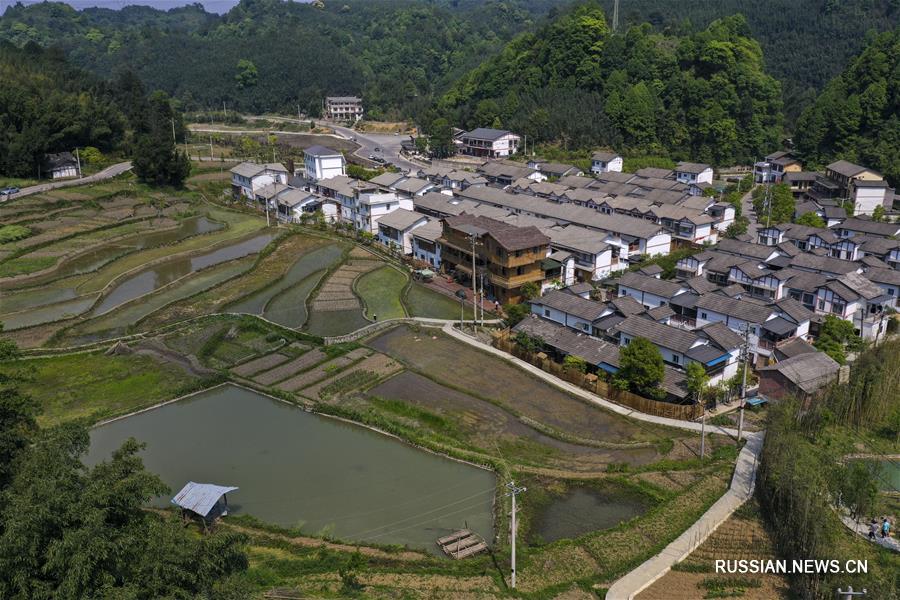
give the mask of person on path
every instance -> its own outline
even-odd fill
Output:
[[[872,518],[869,525],[869,531],[868,535],[869,539],[875,541],[879,527],[876,519]]]
[[[889,520],[884,516],[881,528],[882,532],[882,538],[886,538],[890,537],[890,531],[891,525]]]

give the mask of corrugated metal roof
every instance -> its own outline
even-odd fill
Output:
[[[171,501],[173,504],[196,513],[202,516],[206,516],[212,509],[223,495],[239,489],[238,487],[219,486],[214,484],[196,483],[191,481],[186,484]]]

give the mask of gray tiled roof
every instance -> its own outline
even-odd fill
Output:
[[[418,222],[428,218],[425,215],[405,209],[399,208],[383,216],[378,219],[378,224],[387,226],[400,231],[404,231]]]
[[[644,306],[631,296],[623,296],[621,297],[613,298],[610,302],[615,308],[619,312],[627,317],[630,316],[642,313],[646,310]]]
[[[553,290],[546,293],[541,297],[531,301],[536,305],[549,307],[579,318],[592,322],[600,318],[606,310],[606,306],[602,303],[580,297],[576,295],[559,290]]]
[[[685,290],[684,286],[680,283],[673,281],[659,279],[633,272],[628,272],[621,276],[618,281],[619,285],[623,285],[630,288],[668,298],[670,298]]]
[[[759,371],[764,372],[777,371],[803,391],[807,393],[813,393],[836,377],[841,365],[822,352],[814,352],[812,353],[804,353],[788,358],[773,365],[760,368]]]
[[[446,217],[444,221],[451,227],[455,228],[468,225],[475,226],[485,230],[502,246],[507,250],[520,250],[549,245],[550,239],[535,226],[523,227],[517,227],[495,219],[463,213],[457,216]]]
[[[311,156],[322,157],[327,157],[340,156],[343,154],[341,152],[326,147],[321,145],[314,145],[305,149],[304,153]]]
[[[698,336],[691,332],[670,326],[639,316],[634,316],[624,320],[616,326],[616,330],[634,337],[646,338],[657,346],[668,348],[680,353],[685,353],[698,342]]]
[[[699,309],[704,309],[729,316],[749,322],[760,324],[766,321],[772,313],[772,309],[768,307],[718,294],[706,294],[699,298],[696,305]]]
[[[739,347],[743,342],[743,338],[721,322],[709,323],[698,330],[707,336],[710,340],[721,348],[730,351]]]
[[[509,131],[490,128],[477,128],[460,135],[459,137],[465,137],[483,140],[492,141],[496,140],[512,132]]]

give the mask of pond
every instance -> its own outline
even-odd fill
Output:
[[[437,553],[436,538],[467,526],[492,541],[492,508],[496,479],[491,472],[414,448],[390,437],[349,423],[305,412],[293,406],[238,386],[224,385],[192,397],[96,427],[91,432],[91,446],[85,463],[92,465],[107,458],[123,441],[132,436],[148,445],[141,453],[148,469],[160,475],[175,494],[187,481],[239,486],[240,490],[227,497],[232,514],[247,514],[284,527],[301,527],[306,533],[326,533],[339,539],[387,544],[403,544]],[[169,506],[169,496],[154,501],[159,506]]]
[[[162,287],[190,273],[228,261],[258,253],[275,237],[275,233],[265,233],[234,243],[223,246],[215,250],[191,257],[184,257],[169,261],[147,269],[125,279],[115,286],[93,311],[92,316],[102,315],[118,306]]]
[[[611,488],[576,487],[561,497],[555,499],[545,508],[536,517],[531,535],[546,543],[564,539],[576,538],[590,532],[614,527],[620,523],[642,514],[649,508],[650,502],[636,494]]]
[[[893,460],[876,461],[880,468],[877,482],[880,490],[885,491],[895,491],[900,490],[900,460],[892,459]]]

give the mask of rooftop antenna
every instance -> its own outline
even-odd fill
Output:
[[[613,16],[612,21],[612,29],[614,32],[617,31],[619,24],[619,0],[614,0]]]

